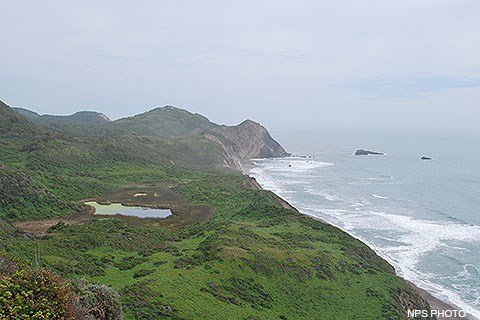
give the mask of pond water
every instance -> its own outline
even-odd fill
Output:
[[[103,205],[96,202],[88,202],[84,203],[95,208],[95,214],[100,215],[112,215],[119,214],[127,216],[133,216],[141,218],[166,218],[172,214],[170,209],[157,209],[142,207],[137,207],[123,206],[122,204],[116,203],[108,205]]]

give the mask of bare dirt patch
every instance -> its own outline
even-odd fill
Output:
[[[42,220],[38,220],[17,222],[11,224],[16,228],[28,234],[35,235],[42,235],[46,234],[49,229],[60,222],[67,224],[75,224],[79,225],[84,224],[91,220],[93,216],[94,211],[92,207],[84,205],[81,210],[70,215],[60,218]]]
[[[83,225],[95,219],[115,218],[123,220],[133,224],[140,225],[148,224],[175,228],[180,227],[188,226],[199,223],[204,223],[210,220],[215,211],[213,207],[205,205],[197,205],[187,203],[183,195],[172,190],[176,185],[166,182],[158,185],[141,185],[133,187],[119,189],[96,198],[92,199],[86,199],[79,201],[82,203],[89,201],[95,201],[102,204],[120,203],[126,206],[138,206],[162,209],[171,209],[172,215],[166,218],[142,218],[120,215],[94,215],[95,209],[85,204],[80,211],[64,217],[52,219],[18,222],[12,224],[18,229],[24,232],[32,235],[39,236],[46,234],[50,228],[59,223]]]

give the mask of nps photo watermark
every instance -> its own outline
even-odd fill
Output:
[[[430,318],[434,317],[439,318],[463,318],[467,319],[467,312],[463,310],[438,310],[434,309],[430,310],[423,310],[415,309],[413,310],[408,310],[407,313],[407,317],[410,318],[419,318],[417,317],[426,318]]]

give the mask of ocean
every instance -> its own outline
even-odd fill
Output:
[[[273,191],[304,213],[317,217],[342,229],[367,244],[394,266],[398,274],[442,300],[453,303],[480,319],[480,134],[476,132],[443,132],[424,131],[420,132],[382,131],[373,132],[353,131],[326,131],[320,132],[297,132],[279,133],[274,136],[288,151],[298,155],[289,158],[253,160],[254,165],[249,172],[266,189]],[[357,148],[383,152],[385,156],[353,156]],[[423,156],[432,157],[431,161],[419,159]]]

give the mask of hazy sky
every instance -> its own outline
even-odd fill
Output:
[[[457,127],[480,128],[480,0],[325,0],[265,1],[191,0],[82,1],[16,0],[1,2],[0,99],[13,106],[23,106],[41,113],[69,114],[82,109],[102,111],[112,118],[127,116],[169,103],[202,114],[219,123],[236,124],[246,118],[254,119],[273,129],[359,126],[370,125],[401,127]]]

